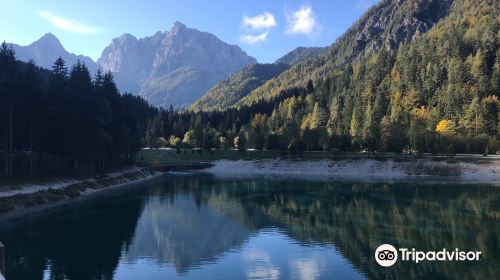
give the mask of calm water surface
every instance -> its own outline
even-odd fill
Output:
[[[120,279],[386,279],[409,279],[413,278],[438,279],[498,279],[500,272],[500,188],[491,186],[411,183],[361,183],[271,178],[219,179],[208,175],[173,176],[169,175],[138,185],[111,191],[69,204],[27,214],[17,218],[0,221],[0,239],[7,248],[7,279]],[[423,262],[418,264],[403,262],[386,269],[378,266],[373,257],[375,249],[384,243],[423,250],[458,249],[467,250],[481,250],[484,258],[481,262]]]

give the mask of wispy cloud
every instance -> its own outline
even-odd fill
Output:
[[[287,22],[287,26],[285,32],[287,34],[299,34],[312,35],[319,30],[319,25],[313,10],[311,6],[304,6],[291,12],[285,10],[285,15]]]
[[[277,25],[277,22],[273,14],[267,12],[263,13],[253,17],[244,16],[242,21],[242,25],[244,29],[244,33],[240,37],[240,41],[247,44],[254,45],[261,43],[267,40],[269,31]]]
[[[276,26],[277,25],[275,17],[270,13],[269,12],[265,12],[265,13],[252,17],[244,16],[243,19],[243,27],[255,30],[259,30],[268,29]]]
[[[254,45],[258,44],[267,40],[268,35],[269,31],[267,30],[262,33],[257,35],[243,34],[240,37],[240,41],[247,44]]]
[[[377,0],[359,0],[355,5],[354,9],[355,8],[357,10],[366,10],[372,6],[379,1]]]
[[[60,16],[58,16],[49,11],[39,11],[39,16],[46,20],[56,27],[65,31],[73,33],[93,35],[91,34],[97,34],[102,32],[102,28],[97,26],[88,25],[77,21],[72,19],[68,19]]]

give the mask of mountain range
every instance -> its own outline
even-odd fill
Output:
[[[190,28],[177,21],[169,32],[158,32],[152,36],[139,39],[128,33],[112,40],[111,44],[104,49],[100,58],[95,62],[89,57],[73,54],[66,51],[57,37],[50,33],[45,34],[38,40],[27,46],[11,44],[16,53],[18,59],[24,61],[32,60],[39,66],[50,69],[57,58],[62,56],[68,67],[72,67],[78,60],[85,63],[91,73],[95,74],[98,69],[112,72],[119,88],[122,92],[128,92],[142,96],[153,105],[167,107],[171,105],[180,108],[191,104],[219,81],[239,70],[243,67],[257,62],[254,58],[249,56],[237,46],[225,43],[212,34]]]
[[[32,60],[39,66],[49,69],[58,57],[63,58],[70,69],[78,61],[84,62],[93,75],[98,71],[111,71],[121,92],[128,92],[142,97],[155,106],[182,108],[191,105],[191,108],[207,109],[226,108],[233,105],[242,98],[268,80],[277,76],[294,64],[317,55],[324,51],[324,48],[297,48],[278,60],[273,64],[258,64],[255,58],[249,56],[237,46],[225,43],[212,34],[187,27],[182,23],[176,21],[170,31],[158,32],[152,36],[139,39],[130,34],[125,34],[115,39],[104,49],[100,58],[95,62],[89,57],[67,52],[57,37],[49,32],[28,46],[11,44],[19,60],[26,61]],[[239,91],[226,86],[227,79],[238,85]],[[220,96],[223,100],[211,97],[215,94]],[[194,106],[192,104],[203,96]],[[241,87],[239,83],[247,83]]]
[[[95,62],[88,57],[67,52],[57,38],[49,33],[27,46],[12,45],[19,59],[25,61],[32,59],[37,64],[48,69],[59,55],[71,66],[78,60],[84,62],[93,74],[99,69],[112,72],[120,90],[141,96],[155,106],[182,108],[188,107],[193,110],[215,110],[226,109],[233,106],[249,105],[259,100],[273,98],[288,88],[300,86],[309,79],[318,79],[324,77],[334,69],[347,64],[380,49],[395,50],[402,44],[410,42],[434,26],[447,12],[451,5],[451,0],[438,1],[424,0],[415,1],[393,0],[383,0],[373,7],[335,42],[327,48],[297,48],[271,64],[258,64],[254,58],[249,56],[237,46],[225,43],[212,34],[191,28],[179,22],[175,23],[170,31],[158,32],[152,36],[139,39],[130,34],[125,34],[115,39],[104,49],[100,58]]]
[[[179,143],[191,147],[210,149],[217,146],[290,151],[337,149],[341,151],[379,151],[400,153],[403,149],[428,153],[445,152],[450,155],[459,152],[487,153],[500,150],[499,132],[500,84],[500,24],[498,0],[382,0],[370,9],[330,46],[324,49],[297,49],[270,64],[259,64],[236,47],[223,43],[214,36],[176,23],[172,30],[141,39],[128,35],[115,39],[98,62],[101,68],[114,72],[122,91],[125,81],[156,105],[184,107],[189,110],[157,111],[156,117],[147,119],[144,138],[149,147],[166,146],[179,147]],[[18,92],[37,92],[28,88],[35,82],[24,84],[33,73],[33,65],[27,65],[24,78],[15,71],[6,72],[18,78]],[[78,67],[68,82],[75,89],[85,71]],[[61,46],[49,35],[32,46]],[[231,60],[237,56],[235,64],[217,65]],[[5,83],[4,88],[13,93],[10,83]],[[85,79],[89,88],[98,86]],[[9,51],[3,49],[4,57],[9,57]],[[139,102],[147,103],[136,97]]]

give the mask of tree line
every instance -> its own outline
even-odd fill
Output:
[[[0,48],[0,157],[1,177],[11,177],[31,174],[67,171],[92,172],[103,170],[132,161],[135,153],[139,150],[148,119],[156,114],[156,109],[140,98],[129,94],[120,95],[111,73],[98,73],[92,78],[85,64],[78,62],[69,70],[61,58],[57,59],[50,71],[37,67],[32,61],[25,63],[16,60],[15,53],[9,45],[4,42]]]

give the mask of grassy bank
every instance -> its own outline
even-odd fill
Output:
[[[390,153],[380,154],[365,153],[343,152],[345,153],[326,151],[328,152],[315,151],[296,153],[273,151],[254,151],[216,150],[210,151],[202,150],[180,149],[180,152],[172,149],[143,149],[137,154],[136,163],[142,166],[156,166],[160,165],[187,162],[209,162],[219,160],[256,160],[281,158],[303,160],[319,160],[326,159],[333,160],[356,159],[367,159],[386,160],[391,159],[401,161],[408,161],[417,158],[426,158],[437,161],[484,163],[493,160],[500,160],[500,156],[496,155],[485,157],[481,155],[456,155],[452,157],[444,155],[430,155],[432,154],[416,155],[402,154],[398,155]]]

